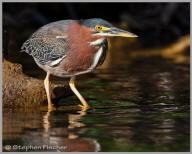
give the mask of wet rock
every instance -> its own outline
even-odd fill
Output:
[[[39,105],[43,103],[41,102],[46,102],[46,94],[44,88],[44,84],[43,80],[30,77],[24,74],[23,74],[21,65],[16,63],[12,63],[4,59],[3,62],[3,78],[2,83],[3,83],[2,87],[3,103],[4,106],[18,106],[35,105]],[[66,91],[63,84],[61,83],[57,84],[52,82],[50,86],[52,91],[54,89],[59,87],[61,91],[59,95],[61,96]],[[56,97],[56,95],[52,95],[52,99]]]

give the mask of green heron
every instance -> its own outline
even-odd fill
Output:
[[[137,37],[137,35],[115,27],[111,24],[103,19],[97,18],[91,18],[93,19],[77,20],[64,20],[53,22],[42,27],[32,34],[32,36],[22,45],[21,49],[33,57],[37,65],[45,71],[47,72],[46,79],[45,77],[44,84],[47,96],[48,104],[48,108],[52,108],[53,106],[51,99],[49,84],[49,79],[50,75],[62,77],[70,77],[70,81],[69,84],[71,89],[76,95],[79,99],[83,105],[82,108],[89,108],[88,104],[78,91],[75,86],[75,76],[93,71],[94,69],[103,64],[108,50],[108,45],[107,38],[115,36],[128,37]]]

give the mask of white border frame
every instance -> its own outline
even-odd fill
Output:
[[[54,2],[52,3],[59,2],[90,2],[88,3],[95,2],[114,2],[118,3],[123,2],[181,2],[181,3],[185,2],[189,2],[190,4],[190,37],[191,38],[191,18],[192,13],[191,9],[192,5],[191,2],[192,0],[154,0],[116,0],[0,0],[0,10],[1,8],[0,17],[0,33],[1,37],[0,48],[1,48],[0,57],[1,58],[0,63],[1,69],[2,67],[2,45],[3,41],[2,34],[2,3],[5,2]],[[191,108],[192,92],[191,90],[192,84],[190,79],[190,141],[191,145],[190,148],[190,152],[176,152],[178,154],[188,153],[192,153],[192,140],[191,136],[192,130],[192,121],[191,119],[192,115]],[[0,77],[0,98],[1,98],[0,103],[1,101],[2,102],[2,71],[1,70]],[[3,153],[2,150],[2,126],[1,124],[0,132],[1,136],[0,143],[0,152]],[[157,154],[164,153],[171,154],[176,153],[174,152],[141,152],[144,153],[153,153]],[[2,123],[2,104],[3,103],[1,103],[0,112],[0,119]],[[64,152],[67,153],[84,153],[82,152]],[[134,153],[132,154],[141,153],[139,152],[125,152],[128,153]],[[190,77],[191,75],[191,70],[192,72],[191,65],[190,66]],[[31,152],[30,153],[34,153],[36,154],[37,152]],[[98,152],[101,153],[108,153],[106,152]],[[190,56],[191,54],[191,47],[190,49]],[[191,57],[190,59],[190,63],[192,61]],[[93,152],[86,152],[89,153],[95,153]],[[27,153],[29,152],[21,152],[23,153]],[[14,152],[8,152],[11,153],[16,153]],[[38,152],[39,153],[45,153],[43,152]],[[112,152],[115,153],[120,153],[118,152]],[[190,40],[190,44],[191,43],[191,39]]]

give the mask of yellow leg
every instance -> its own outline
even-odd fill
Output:
[[[44,84],[47,96],[48,104],[48,109],[52,109],[53,107],[53,105],[51,101],[50,89],[49,84],[49,79],[50,75],[48,71],[47,74],[47,75],[44,81]]]
[[[71,89],[76,95],[83,105],[83,108],[87,109],[88,107],[89,109],[89,106],[85,100],[78,91],[75,86],[75,77],[71,77],[69,84]]]

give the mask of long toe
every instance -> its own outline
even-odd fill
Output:
[[[56,109],[55,105],[51,103],[49,103],[48,106],[48,110],[52,110]]]
[[[76,105],[83,110],[86,110],[90,108],[90,106],[86,105],[88,106],[85,106],[80,104]]]

